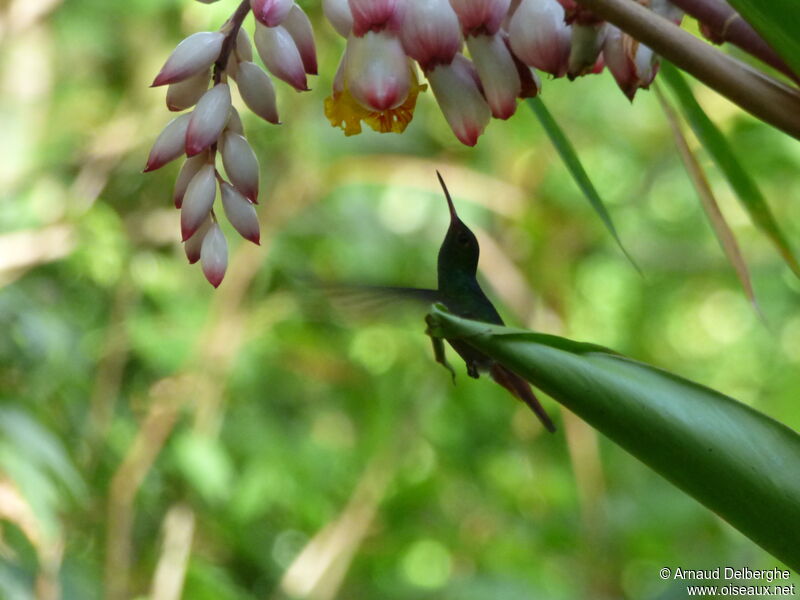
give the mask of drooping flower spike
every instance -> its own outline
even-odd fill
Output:
[[[518,99],[540,94],[541,82],[534,68],[556,77],[576,77],[608,70],[631,101],[639,89],[648,87],[658,72],[658,59],[651,49],[599,18],[574,0],[322,0],[322,12],[335,31],[345,39],[345,48],[323,109],[329,121],[349,136],[362,132],[362,123],[379,132],[403,132],[412,120],[419,95],[429,87],[419,79],[424,75],[448,125],[463,144],[474,147],[492,117],[505,120],[514,114]],[[206,278],[216,287],[223,280],[229,252],[219,217],[223,214],[242,237],[259,244],[259,231],[255,208],[260,186],[258,161],[231,100],[234,88],[251,112],[271,124],[280,124],[275,87],[271,75],[299,91],[309,90],[309,76],[317,75],[318,65],[312,23],[295,0],[243,0],[221,30],[193,33],[176,46],[153,81],[152,87],[167,86],[166,108],[180,114],[166,125],[149,152],[144,172],[157,170],[182,155],[187,157],[177,177],[171,200],[181,212],[181,235],[190,264],[201,260]],[[668,0],[635,0],[678,25],[683,13]],[[254,14],[253,42],[242,25],[249,12]],[[254,60],[253,44],[265,69]],[[224,211],[214,210],[219,196]]]

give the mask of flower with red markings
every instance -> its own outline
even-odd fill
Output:
[[[427,71],[439,64],[450,64],[455,55],[461,48],[462,43],[458,18],[447,0],[416,0],[408,5],[403,15],[402,25],[399,30],[403,48],[406,54],[418,62],[423,70]]]
[[[638,89],[648,87],[653,80],[657,71],[656,57],[650,48],[642,44],[612,25],[608,25],[608,29],[603,48],[603,58],[606,65],[624,94],[632,101]]]
[[[179,82],[207,69],[212,65],[217,58],[221,50],[225,35],[220,32],[198,32],[184,39],[174,50],[150,86],[154,87]]]
[[[228,260],[228,252],[227,243],[218,223],[214,222],[205,235],[202,242],[200,256],[203,272],[206,278],[215,288],[219,286],[223,279],[227,268]]]
[[[164,165],[183,154],[184,150],[186,134],[190,120],[191,114],[183,114],[170,121],[157,138],[149,154],[146,165],[143,172],[149,172],[160,168]]]
[[[242,194],[255,203],[257,200],[259,184],[259,165],[255,154],[244,136],[231,132],[225,132],[220,147],[224,167],[230,181]]]
[[[571,41],[571,28],[564,23],[564,9],[556,0],[522,0],[509,22],[509,33],[512,50],[524,63],[558,77],[563,76],[567,70]]]
[[[199,101],[191,116],[186,134],[185,147],[187,156],[191,157],[208,148],[217,141],[230,116],[231,102],[230,90],[228,84],[220,83],[206,92]]]
[[[251,111],[263,119],[274,124],[280,123],[277,108],[277,101],[274,86],[271,79],[262,69],[252,62],[241,62],[239,66],[236,82],[242,99]]]
[[[450,0],[450,4],[457,13],[465,35],[476,34],[484,34],[493,35],[498,32],[504,19],[508,13],[511,2],[510,0]]]
[[[386,28],[393,30],[397,28],[402,17],[402,12],[405,7],[406,0],[348,0],[349,5],[353,20],[352,33],[359,38],[370,31],[378,32]],[[418,0],[409,0],[413,3]]]
[[[259,22],[268,27],[273,27],[281,24],[288,14],[291,9],[293,4],[293,0],[250,0],[251,8],[255,17]]]
[[[351,36],[348,40],[344,66],[344,82],[355,100],[366,108],[375,111],[382,111],[394,108],[402,104],[407,98],[411,84],[408,60],[399,41],[395,35],[387,31],[365,33],[362,37]]]
[[[177,209],[181,208],[184,196],[190,182],[197,173],[208,161],[208,157],[206,153],[202,153],[187,159],[182,166],[177,178],[173,191],[173,201]]]
[[[488,123],[491,115],[489,107],[480,90],[478,78],[472,63],[461,54],[457,54],[451,65],[439,65],[428,73],[428,79],[437,101],[447,121],[457,138],[466,146],[474,146]]]
[[[316,75],[318,71],[316,51],[312,25],[308,17],[301,7],[295,4],[284,20],[282,24],[291,36],[295,43],[299,52],[306,73],[310,75]]]
[[[485,98],[491,110],[493,118],[507,119],[514,114],[516,107],[516,100],[521,94],[522,86],[519,73],[511,54],[500,32],[493,35],[481,34],[467,36],[467,45],[480,80]]]
[[[288,31],[283,26],[267,27],[257,22],[254,40],[258,54],[269,71],[276,77],[284,81],[300,91],[308,91],[306,73],[300,52],[294,40]]]
[[[192,236],[184,242],[184,251],[190,264],[193,264],[200,260],[202,244],[206,234],[212,225],[212,218],[209,216]]]
[[[189,239],[197,230],[210,213],[216,196],[216,172],[213,164],[206,164],[200,168],[190,181],[183,197],[181,209],[181,227],[182,241]]]
[[[226,182],[222,182],[220,186],[223,208],[228,219],[235,229],[243,238],[252,242],[257,245],[260,245],[260,232],[258,219],[253,204],[246,199],[240,192],[240,191]]]

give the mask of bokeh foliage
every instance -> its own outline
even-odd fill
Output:
[[[168,118],[161,91],[146,88],[168,51],[186,34],[220,25],[233,3],[80,0],[39,2],[15,0],[2,6],[0,180],[0,597],[17,600],[60,590],[62,598],[167,597],[165,590],[185,573],[184,598],[244,599],[309,594],[314,598],[680,598],[681,588],[658,580],[659,567],[777,566],[773,558],[571,415],[561,410],[557,436],[544,435],[532,416],[489,381],[470,381],[460,370],[457,385],[432,361],[421,315],[384,310],[333,310],[298,277],[429,286],[448,216],[433,173],[440,168],[466,221],[480,233],[484,279],[510,323],[601,344],[720,390],[797,429],[800,425],[800,284],[766,239],[754,229],[708,157],[698,150],[726,215],[743,248],[767,325],[753,312],[717,244],[674,149],[670,131],[653,95],[642,92],[631,106],[607,76],[544,82],[544,100],[576,147],[643,276],[636,274],[578,190],[531,113],[523,108],[508,122],[494,122],[474,150],[459,146],[430,98],[423,98],[406,134],[346,138],[328,125],[321,111],[342,47],[313,1],[304,4],[317,26],[322,74],[302,97],[280,85],[281,127],[267,125],[243,111],[246,129],[263,165],[262,246],[236,245],[226,280],[216,293],[183,257],[170,193],[177,166],[141,175],[148,147]],[[697,88],[698,99],[745,160],[790,241],[800,240],[800,145],[748,116],[714,94]]]

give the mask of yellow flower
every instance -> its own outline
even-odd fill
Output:
[[[415,70],[411,68],[411,86],[406,100],[400,105],[395,108],[376,112],[365,108],[354,99],[345,84],[343,90],[339,92],[335,92],[325,100],[324,107],[325,114],[332,126],[342,128],[346,136],[356,135],[362,132],[361,120],[375,131],[382,133],[402,133],[413,118],[413,114],[416,104],[418,94],[427,89],[427,85],[419,83]]]

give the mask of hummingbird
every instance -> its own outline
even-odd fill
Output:
[[[437,290],[410,287],[356,286],[363,291],[422,301],[428,304],[441,303],[456,316],[498,325],[504,324],[500,315],[482,289],[477,278],[480,249],[476,236],[459,217],[447,187],[438,169],[437,176],[444,192],[450,215],[450,224],[438,254],[437,267],[438,275]],[[528,382],[508,368],[461,340],[447,339],[448,343],[465,362],[468,376],[478,378],[480,374],[488,372],[492,379],[529,407],[548,431],[555,432],[555,426],[535,395]],[[444,344],[440,338],[432,338],[435,360],[449,370],[455,382],[455,372],[446,360]]]

